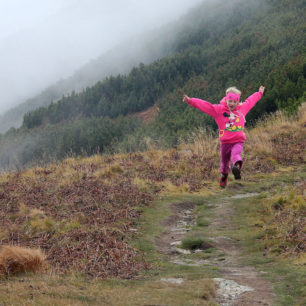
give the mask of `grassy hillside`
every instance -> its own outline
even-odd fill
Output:
[[[2,168],[21,167],[38,161],[45,162],[55,159],[61,159],[70,154],[77,155],[89,155],[99,152],[130,152],[149,148],[147,143],[152,143],[162,148],[176,146],[190,131],[199,127],[216,128],[212,119],[180,102],[184,92],[191,96],[200,97],[217,104],[228,86],[236,85],[243,90],[242,100],[258,89],[261,84],[266,85],[266,94],[260,102],[248,115],[248,123],[252,123],[265,114],[280,109],[285,109],[293,114],[305,97],[305,26],[303,1],[291,1],[287,0],[275,1],[244,1],[236,0],[231,2],[215,1],[205,3],[184,17],[177,31],[173,45],[174,54],[156,61],[149,65],[142,64],[138,67],[134,67],[129,74],[114,76],[85,89],[82,93],[72,93],[56,103],[29,113],[24,118],[23,128],[11,130],[0,138],[0,164]],[[154,122],[145,125],[132,115],[153,106],[157,105],[160,111]]]
[[[245,152],[245,167],[243,171],[243,179],[239,184],[230,179],[228,189],[221,192],[217,182],[219,157],[217,141],[214,136],[200,131],[193,135],[176,149],[166,150],[151,150],[146,152],[116,155],[99,155],[83,158],[70,158],[58,163],[43,167],[34,167],[22,171],[5,173],[0,176],[0,244],[39,248],[45,253],[48,265],[46,272],[38,276],[26,274],[15,277],[9,274],[2,281],[0,302],[11,304],[33,302],[46,305],[61,304],[102,304],[131,305],[136,301],[143,304],[149,300],[159,303],[167,301],[171,305],[211,305],[215,292],[215,285],[211,278],[219,275],[218,268],[208,267],[204,268],[173,266],[157,249],[154,239],[164,231],[161,222],[170,215],[169,203],[188,202],[199,207],[194,211],[198,224],[191,228],[198,235],[206,237],[213,217],[207,209],[207,201],[225,200],[238,193],[257,192],[258,198],[235,202],[234,207],[240,206],[233,217],[239,226],[230,232],[241,244],[246,253],[245,260],[267,272],[276,292],[278,305],[302,303],[302,278],[305,261],[305,195],[302,190],[305,185],[305,137],[303,132],[306,122],[305,103],[299,110],[299,116],[290,118],[281,113],[269,116],[249,132]],[[182,286],[160,284],[160,277],[181,277],[186,280]],[[203,259],[223,255],[210,250],[199,255]],[[281,263],[282,271],[276,268]],[[134,279],[125,282],[119,279]]]

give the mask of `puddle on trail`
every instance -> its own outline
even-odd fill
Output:
[[[246,193],[244,194],[239,194],[231,197],[231,199],[239,199],[252,197],[257,196],[260,194],[258,193]]]
[[[161,281],[164,282],[170,283],[173,284],[179,284],[179,285],[183,283],[185,281],[181,278],[162,278]]]
[[[190,260],[186,259],[182,260],[182,259],[177,258],[175,259],[170,261],[170,262],[178,265],[193,266],[211,265],[211,261],[207,260]]]

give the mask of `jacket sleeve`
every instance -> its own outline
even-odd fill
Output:
[[[214,105],[206,101],[196,98],[191,98],[190,100],[189,98],[188,104],[194,107],[211,116],[215,118],[217,114]]]
[[[255,92],[255,93],[248,97],[245,102],[241,104],[240,110],[246,115],[255,105],[262,97],[263,94],[260,92]]]

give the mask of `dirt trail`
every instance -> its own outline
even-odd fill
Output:
[[[185,235],[189,230],[186,226],[195,224],[194,223],[192,212],[195,206],[196,205],[192,203],[188,203],[184,202],[185,203],[175,203],[171,205],[171,209],[173,213],[169,218],[164,221],[163,225],[169,229],[160,237],[156,238],[155,242],[159,251],[165,254],[172,255],[173,260],[174,255],[182,251],[176,247],[180,242]]]
[[[207,229],[213,236],[209,238],[214,242],[214,246],[218,251],[224,254],[222,262],[217,258],[206,260],[189,260],[185,258],[189,251],[185,251],[177,248],[187,231],[186,225],[193,225],[194,223],[192,211],[195,205],[191,203],[176,203],[171,206],[173,214],[164,222],[168,229],[162,236],[156,239],[156,244],[160,252],[169,255],[169,260],[176,264],[197,266],[206,265],[210,265],[214,267],[218,267],[223,277],[214,279],[218,286],[216,301],[219,305],[237,305],[241,306],[252,305],[272,305],[274,296],[271,284],[265,279],[252,266],[243,266],[240,264],[241,252],[237,243],[230,238],[224,235],[225,231],[235,229],[231,220],[234,213],[230,204],[235,198],[235,196],[227,201],[221,201],[215,205],[211,205],[211,211],[213,216],[213,220]],[[256,194],[246,194],[242,195],[237,195],[236,198],[239,198],[254,196]],[[184,258],[180,255],[184,253]]]

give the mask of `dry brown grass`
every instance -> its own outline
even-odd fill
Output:
[[[261,211],[262,215],[260,221],[256,223],[263,228],[263,241],[266,252],[270,252],[272,254],[288,256],[296,257],[296,264],[305,264],[306,246],[306,235],[305,231],[306,225],[306,197],[303,192],[306,186],[306,182],[301,182],[298,187],[283,188],[275,192],[273,196],[267,199],[266,198],[262,199],[263,210]]]
[[[49,264],[58,271],[63,272],[74,270],[99,278],[114,277],[134,277],[142,269],[147,269],[147,263],[141,258],[142,254],[128,245],[129,228],[133,228],[141,213],[141,208],[148,205],[163,192],[180,195],[191,192],[200,192],[206,194],[215,187],[219,173],[218,167],[220,162],[219,141],[217,135],[200,128],[186,140],[182,141],[179,149],[161,150],[150,149],[146,152],[114,155],[97,155],[86,158],[69,158],[58,164],[50,165],[44,168],[38,167],[0,176],[0,244],[11,245],[18,240],[20,245],[32,248],[42,248],[47,256]],[[305,141],[302,128],[306,117],[306,104],[301,106],[299,117],[289,118],[280,113],[271,116],[249,132],[245,148],[243,176],[250,179],[256,173],[271,173],[280,166],[284,167],[300,165],[305,151]],[[129,260],[117,258],[117,252],[124,254]],[[114,229],[125,233],[126,237],[119,237]]]
[[[203,159],[214,156],[219,153],[219,144],[218,137],[211,132],[203,128],[198,128],[197,130],[193,132],[188,136],[186,140],[181,140],[180,149],[186,152],[191,152],[191,153],[196,155]]]
[[[288,129],[298,129],[306,126],[306,101],[299,107],[297,114],[293,116],[289,116],[282,111],[278,111],[265,117],[265,118],[258,122],[255,128],[250,132],[256,133],[260,133],[264,131],[269,133],[271,135],[276,135]]]
[[[299,110],[298,119],[299,123],[301,123],[305,128],[306,124],[306,102],[305,102],[300,106]]]
[[[38,249],[33,249],[25,248],[17,246],[2,246],[0,252],[0,276],[5,276],[28,272],[32,272],[36,273],[41,271],[45,266],[45,257],[43,253]]]
[[[247,138],[248,140],[245,145],[246,150],[252,152],[254,156],[255,155],[265,155],[265,157],[270,156],[272,156],[271,155],[273,151],[273,145],[272,141],[271,136],[264,128],[256,128],[245,134],[247,134]]]

